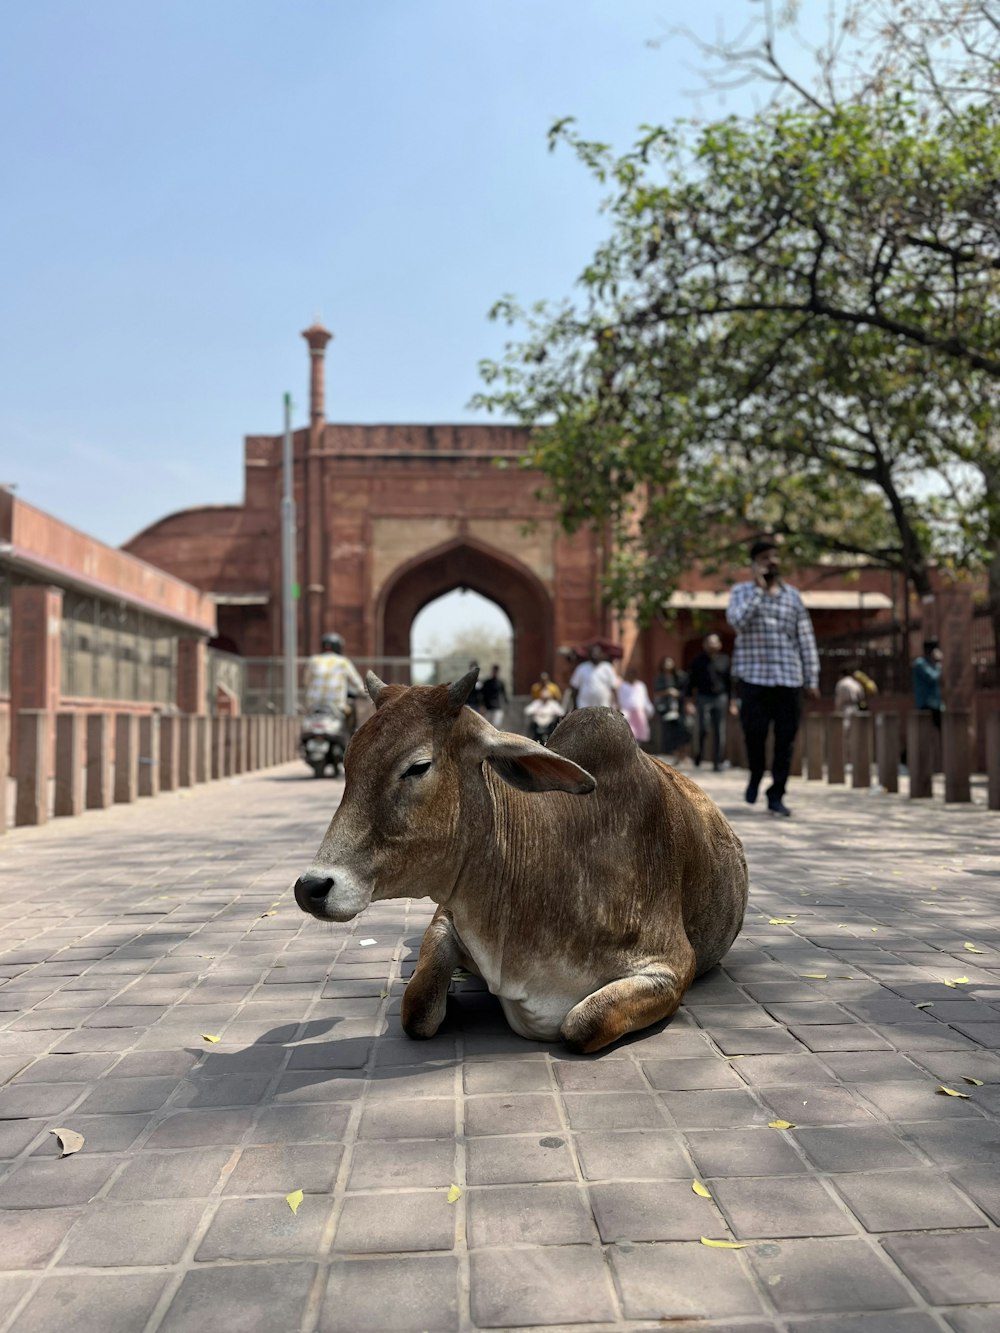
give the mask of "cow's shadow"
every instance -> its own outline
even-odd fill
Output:
[[[265,1100],[270,1107],[308,1099],[308,1090],[330,1085],[325,1099],[352,1098],[360,1089],[351,1085],[415,1079],[422,1095],[433,1095],[440,1082],[440,1095],[449,1095],[449,1073],[469,1060],[512,1059],[548,1054],[560,1061],[593,1062],[667,1031],[671,1026],[688,1027],[691,1020],[682,1012],[626,1036],[599,1052],[587,1055],[571,1051],[564,1043],[536,1041],[521,1037],[509,1027],[498,1000],[473,977],[464,987],[460,985],[448,996],[446,1015],[435,1037],[414,1041],[404,1033],[398,1017],[399,998],[394,997],[381,1034],[337,1034],[342,1026],[356,1027],[355,1020],[333,1016],[277,1025],[261,1034],[252,1044],[230,1051],[187,1048],[188,1053],[203,1058],[192,1074],[245,1076],[266,1071],[280,1076]]]

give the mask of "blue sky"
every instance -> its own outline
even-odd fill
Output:
[[[328,353],[328,416],[353,422],[466,420],[479,358],[498,352],[503,333],[485,319],[490,304],[505,291],[528,299],[563,296],[602,233],[598,190],[567,153],[548,153],[545,130],[556,117],[573,113],[586,132],[625,146],[638,123],[727,109],[692,98],[694,54],[681,39],[651,50],[679,13],[675,0],[293,0],[156,0],[36,0],[6,9],[0,71],[0,244],[5,274],[0,332],[0,482],[16,482],[22,497],[115,544],[177,507],[242,499],[242,435],[280,430],[282,392],[293,392],[303,421],[308,362],[299,333],[318,313],[337,336]],[[734,31],[749,11],[750,0],[713,0],[684,14],[710,30],[718,16]]]

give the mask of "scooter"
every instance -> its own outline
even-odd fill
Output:
[[[313,709],[303,720],[300,742],[300,750],[305,761],[312,769],[316,778],[322,778],[328,769],[332,769],[332,774],[335,778],[341,774],[344,756],[353,730],[353,706],[349,716],[345,718],[328,707],[322,705]]]

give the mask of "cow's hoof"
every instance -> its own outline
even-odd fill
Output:
[[[582,1054],[588,1054],[607,1044],[607,1039],[602,1037],[594,1020],[585,1013],[580,1013],[579,1006],[567,1015],[560,1029],[560,1035],[571,1051]]]
[[[416,1040],[426,1040],[435,1036],[445,1016],[445,1006],[443,1005],[438,1009],[411,1012],[401,1011],[400,1020],[403,1031],[407,1037]]]

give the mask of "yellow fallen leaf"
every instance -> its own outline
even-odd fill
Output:
[[[56,1128],[48,1131],[57,1137],[62,1151],[61,1156],[66,1157],[76,1153],[84,1146],[85,1140],[84,1136],[76,1131],[65,1128]]]
[[[871,929],[871,933],[875,933],[879,932],[877,927],[873,927],[869,929]]]
[[[937,1093],[954,1097],[965,1099],[969,1099],[969,1094],[952,1089],[944,1085],[939,1085],[936,1090]]]
[[[787,925],[795,924],[794,918],[770,918],[767,924],[776,925],[780,924]]]
[[[261,914],[262,918],[266,917],[270,917],[276,915],[276,911],[272,910],[268,910]]]
[[[383,990],[379,992],[379,998],[387,998],[390,992],[387,990]]]
[[[787,1130],[796,1127],[795,1123],[780,1119],[768,1122],[768,1127],[780,1130]]]
[[[746,1247],[745,1243],[740,1243],[731,1241],[715,1240],[701,1236],[700,1243],[708,1247],[723,1249],[740,1249]]]
[[[972,1076],[962,1076],[965,1082],[971,1085],[979,1087],[984,1086],[984,1081]]]
[[[805,979],[827,979],[827,974],[800,974],[801,977]]]
[[[710,1192],[699,1180],[692,1180],[692,1189],[694,1193],[700,1197],[708,1199],[712,1197]]]
[[[970,984],[970,979],[966,976],[962,976],[950,979],[943,979],[943,984],[948,987],[954,988],[959,985]]]
[[[298,1189],[286,1195],[286,1201],[293,1214],[297,1214],[297,1210],[303,1201],[304,1195],[302,1189]]]
[[[213,1044],[217,1043],[221,1040],[220,1036],[212,1034],[202,1033],[202,1037],[205,1041]]]
[[[452,1184],[448,1190],[447,1201],[450,1204],[454,1204],[462,1196],[462,1191],[457,1184]]]
[[[977,946],[970,942],[965,942],[963,948],[970,953],[979,954],[984,953],[984,951],[980,950]]]
[[[925,1009],[929,1007],[933,1007],[933,1002],[918,1002],[914,1007],[918,1009]]]

